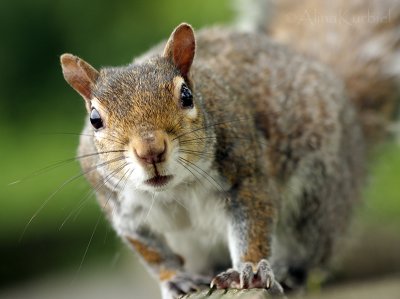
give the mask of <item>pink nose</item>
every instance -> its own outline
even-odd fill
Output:
[[[163,130],[152,131],[144,132],[132,139],[132,144],[133,150],[136,155],[137,159],[144,164],[155,164],[160,163],[165,161],[167,156],[167,152],[168,136]]]
[[[136,152],[137,157],[143,162],[149,164],[155,164],[160,163],[165,161],[166,153],[166,143],[164,142],[159,146],[152,145],[148,146],[144,146],[140,147],[135,150]]]

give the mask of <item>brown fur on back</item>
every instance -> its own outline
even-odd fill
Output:
[[[370,143],[381,139],[387,135],[389,123],[394,120],[399,107],[400,63],[400,2],[395,0],[284,0],[264,0],[271,5],[267,8],[273,11],[264,14],[273,16],[267,20],[258,21],[259,29],[265,29],[272,38],[289,46],[312,58],[316,58],[330,66],[345,82],[350,99],[354,102],[360,114],[364,132]]]

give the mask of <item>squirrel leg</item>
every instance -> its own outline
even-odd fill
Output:
[[[124,237],[124,239],[139,255],[152,274],[157,277],[160,282],[162,295],[162,299],[170,299],[177,298],[182,295],[208,287],[212,277],[205,277],[198,275],[189,274],[183,270],[184,261],[182,257],[176,254],[170,249],[163,236],[150,231],[148,228],[141,227],[133,234]]]
[[[271,239],[276,217],[276,211],[274,202],[268,196],[269,192],[266,189],[265,184],[258,184],[256,179],[249,178],[242,182],[241,187],[232,199],[232,204],[230,208],[232,220],[229,229],[229,246],[233,265],[233,269],[230,269],[216,276],[213,280],[211,285],[215,288],[237,288],[241,289],[258,288],[266,288],[270,294],[277,295],[283,295],[283,290],[278,281],[275,280],[274,274],[267,259],[269,258],[271,251]]]

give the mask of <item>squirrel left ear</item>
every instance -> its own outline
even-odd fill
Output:
[[[189,72],[194,58],[195,52],[195,40],[193,28],[187,23],[183,23],[176,27],[171,35],[165,47],[164,51],[163,56],[172,61],[179,71],[184,79],[188,79]]]
[[[65,79],[69,84],[72,87],[87,101],[91,99],[92,90],[100,73],[89,64],[83,60],[71,54],[63,54],[60,58],[63,74]]]

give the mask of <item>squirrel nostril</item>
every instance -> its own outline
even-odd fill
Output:
[[[163,146],[159,148],[155,148],[149,147],[141,151],[142,150],[135,149],[135,153],[138,158],[144,162],[148,164],[152,164],[164,162],[166,157],[167,146],[165,141],[164,140]]]

